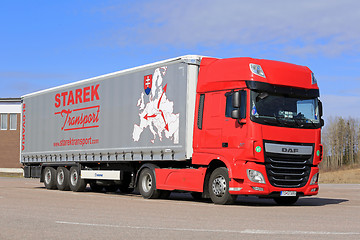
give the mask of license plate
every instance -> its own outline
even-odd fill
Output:
[[[296,196],[297,192],[295,191],[281,191],[280,194],[280,196]]]

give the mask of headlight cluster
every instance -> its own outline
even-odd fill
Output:
[[[314,185],[318,183],[319,173],[316,173],[312,178],[310,182],[310,185]]]
[[[247,169],[247,175],[249,180],[255,183],[265,183],[265,181],[264,177],[261,172],[249,169]]]

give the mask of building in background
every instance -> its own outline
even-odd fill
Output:
[[[22,166],[20,163],[20,132],[21,110],[21,98],[0,98],[0,169],[12,169],[16,168],[18,169]]]

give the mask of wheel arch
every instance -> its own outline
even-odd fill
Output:
[[[210,197],[209,193],[208,184],[210,177],[210,176],[214,170],[220,167],[224,167],[228,169],[228,167],[225,163],[225,162],[220,159],[213,159],[209,164],[206,172],[203,187],[203,196],[204,198],[208,198]]]
[[[137,187],[139,178],[139,176],[141,172],[144,168],[148,168],[153,171],[155,178],[155,185],[156,183],[156,179],[155,168],[158,168],[158,166],[154,164],[150,163],[146,163],[140,166],[140,168],[136,171],[135,182],[135,187]]]

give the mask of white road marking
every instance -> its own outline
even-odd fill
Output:
[[[184,228],[176,228],[156,227],[136,226],[120,225],[100,224],[88,223],[72,222],[60,221],[56,221],[57,224],[82,225],[81,226],[105,227],[118,228],[141,229],[154,230],[177,231],[202,232],[228,233],[249,234],[261,234],[266,235],[264,234],[285,235],[360,235],[360,232],[337,232],[315,231],[292,231],[270,230],[249,229],[241,230],[230,230],[210,229],[206,229]]]

